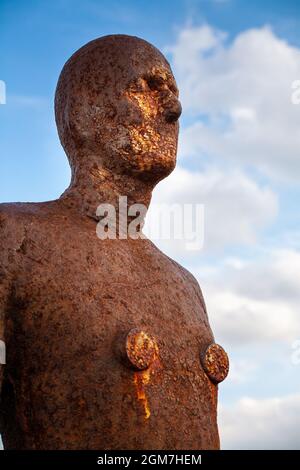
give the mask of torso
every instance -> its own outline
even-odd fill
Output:
[[[99,240],[96,235],[96,222],[84,216],[76,218],[55,201],[49,205],[37,205],[25,215],[18,216],[18,224],[22,226],[23,236],[16,251],[18,266],[13,285],[10,308],[6,315],[5,330],[7,357],[2,394],[4,419],[3,440],[6,448],[46,449],[213,449],[219,446],[216,418],[217,387],[210,382],[200,363],[200,354],[213,340],[200,290],[192,277],[186,271],[160,252],[149,240]],[[131,328],[141,328],[155,336],[159,347],[159,358],[151,369],[140,392],[136,374],[141,378],[144,372],[136,372],[121,361],[118,352],[121,340]],[[150,415],[145,414],[146,404]]]

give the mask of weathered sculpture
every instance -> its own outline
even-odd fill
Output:
[[[72,167],[72,182],[59,200],[42,203],[1,204],[0,209],[0,338],[6,342],[7,364],[1,366],[1,430],[5,449],[217,449],[219,444],[216,416],[218,382],[224,379],[228,370],[227,355],[214,341],[200,288],[190,273],[162,253],[147,239],[100,239],[96,236],[97,208],[100,203],[112,203],[117,209],[119,195],[127,196],[129,205],[135,203],[149,204],[154,186],[175,168],[179,119],[181,111],[176,84],[168,63],[159,51],[146,42],[134,37],[119,35],[103,37],[88,44],[73,55],[62,70],[56,93],[56,117],[59,135]]]

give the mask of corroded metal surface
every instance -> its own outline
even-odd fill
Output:
[[[229,360],[227,355],[223,348],[219,345],[214,343],[209,346],[205,352],[202,357],[202,363],[205,371],[213,382],[218,383],[222,382],[227,376],[229,371]]]
[[[1,423],[4,448],[12,449],[219,449],[217,422],[217,385],[210,379],[199,358],[214,341],[200,287],[191,274],[162,253],[147,239],[100,239],[96,236],[97,206],[101,203],[112,203],[117,211],[119,195],[127,196],[129,205],[136,203],[149,205],[153,188],[175,168],[179,119],[181,111],[176,83],[168,62],[158,50],[143,40],[133,37],[118,35],[92,41],[74,54],[65,65],[58,83],[55,102],[58,131],[72,169],[71,185],[58,200],[42,203],[0,204],[0,336],[6,341],[7,364],[2,366]],[[212,371],[215,378],[224,375],[223,356],[216,354]]]
[[[142,330],[136,329],[131,329],[126,338],[126,354],[129,361],[134,368],[141,370],[147,369],[158,355],[158,347],[156,342],[154,338],[150,335]]]

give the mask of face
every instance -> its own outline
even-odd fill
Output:
[[[127,120],[126,128],[119,121],[118,131],[113,142],[114,147],[118,150],[120,157],[127,166],[131,172],[147,177],[160,179],[166,176],[174,169],[176,161],[178,134],[179,127],[178,122],[181,112],[181,107],[178,97],[178,90],[173,76],[169,68],[156,66],[134,78],[124,91],[122,99],[126,102]]]
[[[165,64],[160,64],[133,75],[126,86],[122,89],[115,101],[115,106],[112,113],[110,106],[105,107],[108,111],[108,118],[101,123],[101,141],[105,142],[106,154],[113,156],[106,164],[112,164],[116,171],[116,164],[123,172],[132,174],[145,179],[159,180],[166,176],[174,169],[176,161],[178,134],[179,127],[178,122],[181,112],[181,107],[178,97],[178,90],[173,76],[169,68]],[[114,117],[109,118],[110,114]]]

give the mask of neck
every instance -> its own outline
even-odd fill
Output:
[[[117,215],[119,214],[120,200],[124,204],[124,197],[127,198],[127,203],[128,207],[134,204],[142,204],[148,209],[151,199],[152,192],[154,185],[152,182],[146,182],[132,176],[114,174],[110,171],[94,163],[89,167],[85,166],[84,168],[76,167],[72,172],[72,177],[70,186],[62,195],[60,199],[64,204],[68,205],[98,222],[97,209],[101,204],[109,204],[114,207]]]

